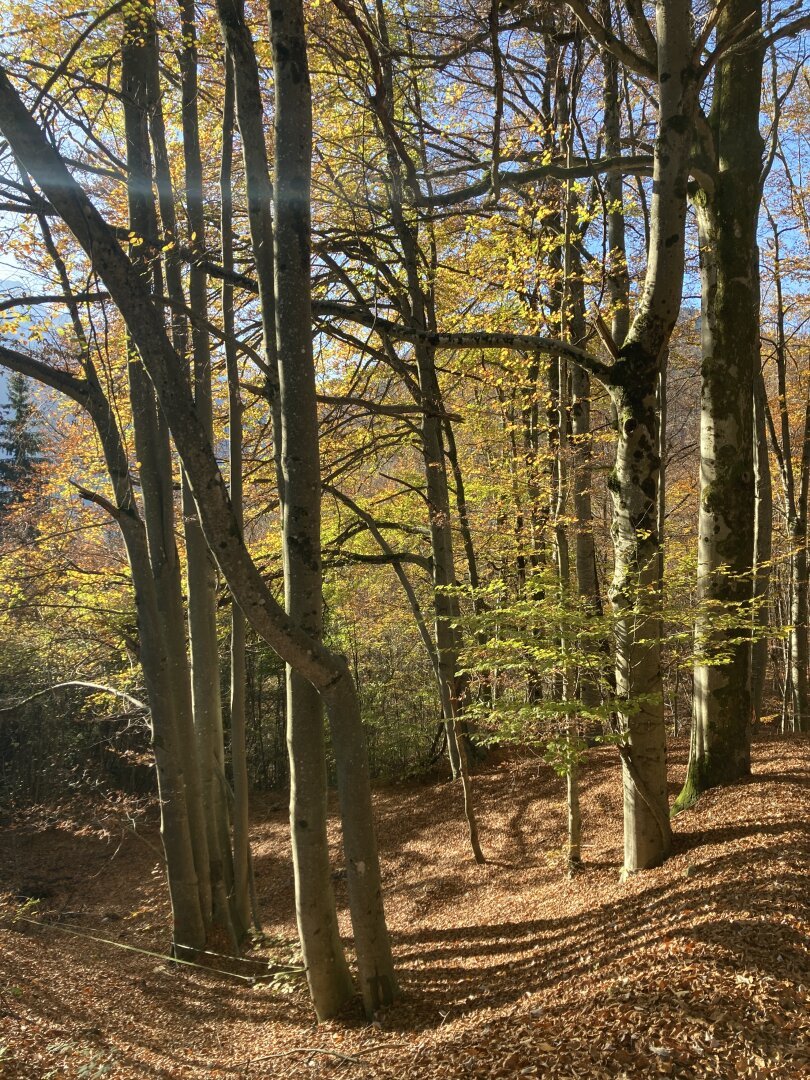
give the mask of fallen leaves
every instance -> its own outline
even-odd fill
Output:
[[[20,901],[10,896],[0,913],[0,1075],[8,1080],[105,1075],[112,1080],[145,1077],[365,1077],[449,1080],[526,1077],[616,1080],[649,1077],[793,1080],[810,1074],[810,887],[810,764],[807,738],[758,742],[752,779],[731,789],[714,791],[677,819],[675,853],[665,866],[620,883],[620,789],[610,748],[593,751],[582,777],[587,868],[571,882],[548,853],[559,850],[565,827],[562,784],[549,770],[514,762],[483,770],[476,780],[482,828],[492,863],[478,868],[469,855],[454,793],[446,785],[397,787],[376,794],[388,911],[403,990],[402,1002],[368,1026],[355,1014],[315,1027],[305,992],[298,983],[282,995],[258,982],[253,987],[197,969],[184,970],[57,931],[63,918],[79,931],[113,918],[121,942],[158,951],[165,947],[168,926],[163,883],[151,875],[155,851],[131,836],[113,861],[121,829],[111,815],[89,831],[72,805],[73,831],[62,822],[15,823],[0,836],[0,885],[17,894],[21,882],[33,882],[46,893],[37,916],[54,920],[53,928],[12,926],[9,916]],[[255,956],[288,947],[294,932],[294,909],[285,822],[258,807],[254,826],[257,884],[269,942]],[[686,748],[679,746],[670,775],[675,789],[682,774]],[[340,865],[340,836],[334,825],[335,865]],[[344,909],[340,929],[349,938],[351,929]]]

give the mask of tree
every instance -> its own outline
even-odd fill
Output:
[[[32,398],[29,381],[21,373],[13,372],[8,380],[8,403],[2,407],[3,416],[0,420],[0,449],[4,455],[0,460],[0,513],[7,512],[11,506],[22,498],[25,492],[35,481],[37,470],[43,461],[42,438],[37,406]]]
[[[789,546],[788,646],[789,664],[785,682],[789,685],[790,719],[784,716],[784,721],[793,731],[807,731],[810,727],[810,643],[808,637],[808,561],[807,542],[808,502],[810,498],[810,386],[804,388],[804,401],[798,404],[799,423],[792,424],[788,388],[789,337],[782,277],[780,231],[775,221],[768,211],[772,235],[771,247],[773,263],[776,333],[773,357],[777,381],[778,424],[763,392],[761,406],[781,479],[787,538]]]
[[[698,532],[698,603],[704,607],[696,626],[695,704],[691,750],[686,780],[675,809],[687,807],[702,790],[746,775],[750,769],[750,625],[754,548],[754,378],[759,369],[759,261],[756,234],[763,178],[762,143],[759,128],[763,49],[758,33],[762,23],[762,5],[751,0],[727,3],[717,17],[717,48],[721,55],[715,71],[711,110],[699,127],[701,143],[693,199],[697,214],[701,257],[702,309],[701,493]]]
[[[318,689],[329,713],[336,750],[350,900],[364,1001],[369,1012],[394,998],[396,988],[382,903],[379,866],[373,827],[368,770],[355,690],[344,659],[334,656],[278,605],[246,550],[204,425],[200,421],[176,351],[165,332],[161,313],[139,271],[127,257],[112,230],[41,133],[5,74],[0,77],[1,127],[24,165],[75,237],[112,296],[154,386],[191,485],[206,538],[237,601],[256,628],[297,673]],[[306,114],[307,86],[299,85],[306,58],[301,11],[290,8],[277,29],[283,38],[277,74],[277,92],[288,78],[290,93],[276,118],[281,127],[290,122],[282,111],[288,108],[297,122]],[[281,258],[292,257],[308,304],[309,284],[300,280],[309,240],[305,224],[308,213],[307,184],[302,185],[300,146],[294,140],[290,159],[277,163],[276,189],[290,190],[292,197],[282,203],[282,218],[289,213],[290,237],[303,248],[283,248]],[[240,99],[240,73],[249,72],[252,49],[240,11],[225,7],[223,23],[234,63],[238,119],[244,146],[252,145],[244,127],[245,114]],[[310,978],[322,980],[327,995],[315,1002],[319,1015],[330,1015],[346,999],[349,989],[344,978],[337,993],[329,969],[312,968]],[[281,416],[295,429],[299,401],[281,396]],[[316,769],[311,775],[313,799],[322,799],[317,789],[326,779]],[[311,567],[315,553],[310,545],[288,558],[302,558]],[[303,334],[292,315],[288,330],[279,324],[278,335]],[[310,420],[303,416],[310,438],[317,437]],[[311,529],[311,524],[296,519],[292,528]],[[291,447],[290,466],[304,448]],[[305,126],[300,136],[306,146],[310,135]],[[320,881],[307,880],[316,895]],[[301,379],[309,379],[305,363],[300,370]],[[315,745],[305,763],[310,768]],[[234,43],[244,48],[237,56]]]

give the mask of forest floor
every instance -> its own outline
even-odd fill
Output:
[[[461,817],[461,793],[453,784],[402,784],[377,791],[376,802],[388,913],[402,990],[402,1001],[369,1024],[356,1012],[317,1027],[301,979],[278,983],[261,977],[267,956],[289,962],[296,936],[284,797],[257,800],[253,828],[258,892],[269,942],[252,952],[257,962],[232,965],[213,955],[210,969],[169,964],[159,954],[167,944],[167,907],[154,813],[131,800],[67,801],[12,818],[0,831],[0,1071],[3,1078],[282,1077],[296,1078],[701,1077],[797,1078],[810,1076],[810,739],[761,736],[755,741],[752,778],[734,787],[710,792],[675,821],[675,852],[664,866],[621,882],[620,791],[615,749],[592,750],[583,774],[584,871],[569,881],[564,868],[564,783],[540,762],[508,761],[481,768],[474,781],[488,863],[481,868],[471,860]],[[673,746],[670,776],[674,795],[684,774],[686,746]],[[344,884],[336,880],[342,932],[351,941]],[[340,867],[339,835],[334,825],[334,865]]]

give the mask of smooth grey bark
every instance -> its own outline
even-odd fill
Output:
[[[702,357],[700,485],[696,641],[692,738],[686,781],[673,809],[679,810],[691,804],[705,789],[732,781],[750,773],[751,651],[748,636],[753,579],[754,523],[753,407],[755,374],[760,368],[759,325],[759,265],[756,235],[761,194],[762,144],[759,128],[763,49],[756,40],[721,57],[716,70],[701,171],[705,168],[709,178],[692,196],[697,213],[701,258]],[[741,21],[754,33],[762,25],[762,7],[756,0],[729,0],[718,17],[717,38],[720,47],[736,40]]]
[[[767,438],[766,409],[766,393],[761,370],[755,373],[754,396],[754,468],[755,490],[754,580],[753,591],[753,616],[754,630],[752,642],[751,679],[752,728],[756,726],[761,718],[768,657],[768,597],[771,573],[773,525],[773,509],[772,486]]]
[[[96,426],[116,495],[117,519],[125,544],[133,582],[139,631],[139,656],[149,699],[161,814],[161,832],[166,858],[167,878],[172,905],[173,931],[173,952],[182,956],[186,950],[196,952],[206,947],[209,913],[203,906],[208,897],[208,890],[201,887],[196,867],[189,799],[196,796],[194,789],[188,790],[188,751],[177,723],[175,673],[172,669],[158,597],[159,582],[155,581],[143,522],[139,517],[133,491],[127,491],[128,471],[122,472],[127,463],[112,409],[103,394],[93,371],[88,371],[90,390],[86,406]]]
[[[270,11],[276,100],[275,139],[276,148],[275,215],[276,337],[281,399],[281,465],[283,477],[283,543],[285,607],[290,619],[315,639],[322,637],[322,581],[320,535],[320,465],[310,297],[310,201],[311,108],[306,57],[295,24],[294,3],[286,2]],[[326,829],[327,807],[326,763],[321,699],[317,689],[290,666],[287,671],[287,739],[290,762],[290,814],[298,928],[311,996],[320,1020],[336,1014],[354,993],[339,934],[331,877]]]
[[[247,552],[207,435],[196,415],[191,394],[152,297],[121,248],[115,236],[26,109],[4,71],[0,73],[0,128],[55,210],[82,246],[124,318],[156,389],[183,464],[191,482],[206,537],[231,590],[253,627],[280,656],[320,689],[332,724],[347,725],[363,739],[356,694],[345,663],[292,621],[276,601]],[[387,995],[394,996],[396,988],[381,895],[379,864],[374,837],[369,775],[360,768],[352,778],[351,796],[357,821],[344,822],[344,843],[356,946],[367,980],[387,986]],[[368,1009],[374,1000],[363,987]]]
[[[302,3],[298,0],[271,7],[271,37],[275,83],[275,219],[276,329],[282,421],[283,524],[286,608],[291,619],[318,641],[322,631],[322,582],[320,528],[320,462],[312,330],[310,267],[310,201],[312,134],[311,98]],[[314,977],[324,981],[320,996],[331,1000],[326,1015],[334,1014],[353,989],[338,934],[331,884],[325,826],[326,779],[320,696],[304,675],[292,670],[288,677],[288,738],[291,766],[291,817],[296,877],[307,888],[296,890],[299,927],[310,920],[309,940],[301,933],[311,990]],[[392,1001],[396,992],[386,929],[380,924],[381,890],[376,854],[370,802],[356,796],[370,789],[365,736],[353,705],[330,713],[347,859],[347,881],[363,999],[368,1013]],[[317,954],[321,971],[311,969],[311,953]],[[352,686],[345,660],[343,684]]]
[[[179,734],[175,706],[175,685],[144,523],[138,509],[127,459],[114,411],[102,390],[89,353],[77,306],[69,298],[68,305],[76,336],[82,347],[83,381],[15,351],[0,347],[0,363],[38,380],[67,396],[87,411],[96,427],[114,494],[114,504],[93,496],[116,520],[123,539],[132,578],[138,630],[139,658],[146,686],[160,810],[160,828],[172,914],[172,954],[183,957],[204,950],[207,938],[207,911],[202,907],[187,799],[186,757]],[[68,298],[70,287],[66,274],[60,274]]]
[[[172,752],[182,756],[186,808],[206,937],[211,925],[212,892],[200,773],[193,735],[193,717],[186,649],[180,563],[174,537],[174,507],[171,454],[168,429],[158,410],[153,389],[137,356],[132,354],[128,364],[129,387],[143,500],[148,553],[155,586],[156,602],[163,624],[162,640],[171,677],[175,726]],[[156,104],[154,69],[156,50],[153,19],[125,21],[122,49],[122,81],[127,149],[128,180],[127,189],[130,225],[136,237],[156,234],[156,222],[149,137],[150,115]],[[145,284],[158,268],[142,264],[140,270]],[[160,278],[155,283],[160,292]]]
[[[803,530],[798,522],[794,522],[790,537],[792,548],[791,559],[790,654],[792,701],[791,726],[794,731],[807,731],[810,727],[810,718],[808,714],[808,667],[810,663],[810,649],[808,645],[808,564],[806,524]]]
[[[251,857],[249,835],[249,792],[246,745],[246,628],[244,615],[236,602],[231,603],[230,664],[230,737],[234,800],[233,819],[234,902],[240,923],[248,927],[252,913],[254,925],[259,925],[258,910],[251,911]],[[244,531],[243,481],[243,407],[240,389],[240,372],[237,351],[233,285],[228,281],[222,281],[222,312],[228,386],[228,426],[230,495],[236,526]],[[220,176],[221,213],[220,228],[223,268],[228,272],[234,270],[233,205],[232,170],[233,163],[234,101],[233,71],[230,58],[226,52]]]
[[[275,192],[271,190],[261,117],[263,108],[253,43],[241,3],[219,0],[218,11],[225,41],[233,62],[237,120],[242,138],[251,230],[268,362],[267,381],[272,404],[277,478],[285,522],[285,548],[290,537],[296,547],[285,555],[285,569],[297,574],[307,591],[296,614],[318,624],[311,637],[298,618],[284,618],[285,633],[268,642],[289,662],[290,631],[301,642],[288,683],[291,783],[291,826],[294,846],[301,845],[297,866],[299,928],[306,926],[310,945],[301,942],[306,956],[324,958],[320,968],[307,969],[317,1015],[326,1016],[338,1010],[352,992],[337,930],[325,832],[325,768],[320,705],[303,684],[304,679],[318,689],[329,715],[338,770],[349,893],[364,1003],[368,1011],[394,998],[396,985],[384,916],[367,768],[363,771],[365,747],[356,694],[345,664],[318,644],[321,600],[312,594],[315,566],[320,566],[320,538],[313,535],[319,520],[319,478],[312,465],[318,456],[312,352],[309,265],[309,168],[311,130],[308,80],[302,18],[294,4],[273,11],[273,33],[283,37],[277,73],[276,124],[282,122],[284,155],[277,156]],[[303,448],[307,470],[288,511],[285,486],[298,450],[291,435],[305,431],[314,434],[315,446]],[[290,193],[274,205],[285,213],[285,245],[279,245],[271,217],[272,195],[279,199],[279,187]],[[282,268],[274,264],[274,253],[286,260],[284,271],[302,295],[288,298],[276,279]],[[229,585],[248,618],[256,619],[264,605],[248,609],[230,577]],[[290,332],[293,352],[288,358],[277,356],[277,342]],[[299,813],[301,797],[310,790],[314,801],[305,818]],[[294,120],[281,116],[282,102],[293,110]],[[308,359],[310,370],[296,371],[294,364]],[[309,320],[305,337],[301,321],[305,307]],[[354,801],[346,799],[345,788],[354,785]],[[299,402],[293,394],[299,385],[305,395]],[[282,301],[289,305],[279,317],[278,306]],[[243,565],[256,584],[254,568]],[[317,912],[326,920],[318,927]],[[281,175],[288,164],[290,176]]]
[[[607,283],[611,306],[611,331],[613,340],[618,347],[622,346],[630,328],[629,277],[627,262],[623,188],[623,174],[617,170],[606,172],[604,180],[605,195],[608,201],[607,226]],[[605,48],[602,52],[605,155],[609,157],[621,157],[621,114],[619,92],[619,66],[617,57]],[[612,28],[612,16],[610,0],[600,0],[600,13],[604,26],[609,32]]]
[[[578,741],[575,734],[571,736],[572,745],[570,749],[573,758],[568,765],[566,772],[567,810],[567,833],[568,841],[567,858],[569,875],[573,875],[582,866],[581,849],[582,826],[579,787],[579,764],[573,757]]]
[[[451,507],[443,429],[447,421],[436,365],[435,349],[422,340],[415,342],[414,355],[418,381],[418,402],[422,408],[421,443],[431,540],[434,593],[434,632],[439,673],[441,702],[447,736],[447,747],[453,778],[461,780],[465,816],[474,858],[479,864],[483,862],[470,775],[467,739],[462,726],[463,682],[457,675],[461,642],[457,626],[459,615]],[[435,300],[432,285],[424,288],[420,268],[424,263],[419,250],[418,225],[407,220],[404,208],[405,187],[414,192],[414,165],[397,131],[392,111],[395,93],[386,15],[382,3],[376,3],[376,19],[382,51],[379,55],[369,36],[360,32],[371,62],[377,67],[379,84],[377,94],[371,98],[385,142],[389,173],[389,208],[402,253],[409,305],[408,320],[420,330],[435,329]],[[430,238],[431,279],[436,271],[436,245]],[[344,3],[337,6],[352,20],[352,12]],[[360,31],[360,24],[353,18],[353,25]]]
[[[236,897],[226,789],[219,653],[216,618],[217,598],[216,568],[204,537],[189,484],[184,476],[182,498],[186,550],[187,598],[193,710],[202,781],[215,921],[237,948],[248,927],[237,914],[247,903],[247,896]],[[209,438],[213,444],[213,424],[210,338],[205,328],[208,323],[207,273],[201,263],[206,249],[202,166],[197,102],[198,96],[196,26],[194,4],[185,0],[180,5],[182,43],[179,53],[181,92],[181,117],[188,245],[192,257],[188,273],[188,301],[191,314],[191,380],[196,409]]]
[[[627,873],[654,866],[667,857],[671,844],[666,785],[666,747],[660,655],[657,510],[659,468],[656,390],[661,362],[679,311],[683,279],[684,239],[689,152],[699,77],[692,50],[690,5],[684,0],[670,0],[657,6],[659,122],[655,145],[651,225],[647,270],[638,308],[611,374],[610,390],[619,423],[614,471],[609,481],[614,510],[612,528],[616,564],[610,594],[616,621],[616,681],[617,703],[623,734],[625,869]],[[633,704],[623,710],[625,700]]]
[[[801,445],[797,478],[794,460],[794,451],[787,397],[787,345],[779,231],[769,212],[773,238],[777,331],[774,358],[777,371],[777,389],[779,408],[779,427],[778,432],[766,399],[762,402],[782,482],[789,555],[788,623],[786,693],[789,692],[790,709],[783,711],[783,726],[796,731],[810,731],[810,641],[808,637],[808,555],[807,551],[808,495],[810,491],[810,390],[807,395],[803,420],[799,436]]]
[[[668,419],[668,376],[669,350],[666,349],[659,373],[657,392],[659,427],[658,449],[659,463],[659,479],[656,523],[659,542],[658,572],[659,586],[663,597],[665,570],[665,534],[667,510],[666,511],[668,447],[667,429]]]
[[[243,0],[217,0],[217,12],[223,38],[233,70],[236,119],[242,142],[251,247],[253,253],[267,364],[264,372],[271,404],[277,482],[281,483],[280,450],[280,404],[275,332],[275,273],[273,261],[274,235],[272,216],[273,197],[263,123],[264,107],[253,40],[245,16]]]
[[[593,527],[592,492],[593,477],[592,472],[591,399],[590,377],[581,369],[573,365],[571,372],[571,437],[573,449],[573,507],[576,520],[575,557],[575,575],[578,594],[597,615],[602,615],[602,602],[599,588]]]
[[[368,26],[351,4],[336,0],[336,5],[357,34],[367,54],[375,91],[368,95],[385,148],[387,164],[387,201],[393,229],[400,247],[405,286],[395,298],[407,323],[415,329],[414,355],[417,380],[408,380],[409,389],[422,410],[420,449],[423,460],[431,542],[434,591],[434,631],[440,683],[440,700],[447,738],[448,753],[453,779],[461,778],[471,834],[476,830],[470,820],[472,802],[468,776],[461,760],[466,748],[458,745],[456,721],[461,709],[462,689],[456,677],[460,640],[454,625],[458,617],[458,601],[451,591],[457,586],[447,465],[442,436],[444,407],[435,364],[435,350],[422,335],[435,328],[432,287],[423,283],[422,267],[432,258],[435,272],[435,244],[429,254],[420,249],[419,222],[405,212],[406,190],[411,198],[416,190],[415,165],[397,130],[393,114],[395,90],[386,12],[381,2],[375,5],[375,35],[370,34]],[[399,357],[392,356],[398,368],[405,368]]]
[[[208,594],[214,572],[198,523],[188,487],[183,480],[183,512],[188,574],[189,645],[191,657],[192,703],[203,811],[205,822],[208,869],[206,876],[212,892],[212,917],[234,943],[239,934],[234,928],[230,910],[230,853],[227,836],[227,806],[223,796],[221,718],[217,725],[219,707],[218,652],[206,609],[214,610]],[[166,286],[172,305],[172,339],[178,354],[185,360],[189,344],[187,313],[191,315],[193,356],[199,356],[201,339],[207,343],[205,297],[205,274],[194,264],[190,271],[191,287],[190,304],[186,306],[173,187],[159,79],[159,65],[154,12],[146,8],[134,24],[133,35],[140,35],[144,50],[142,78],[148,94],[147,110],[154,155],[155,181],[164,239],[168,242],[163,253]],[[191,214],[201,221],[199,166],[194,166],[195,149],[199,158],[199,142],[187,117],[187,102],[196,98],[195,89],[188,90],[189,59],[194,53],[193,33],[186,35],[181,53],[181,80],[184,96],[183,125],[183,145]],[[192,248],[199,255],[200,244],[192,242]],[[192,65],[192,84],[197,70]]]
[[[458,710],[459,697],[456,681],[460,644],[455,626],[458,620],[458,601],[453,591],[457,586],[450,514],[450,499],[442,437],[442,422],[426,410],[423,414],[421,429],[421,447],[423,460],[431,539],[434,610],[434,630],[441,688],[441,700],[446,726],[448,751],[453,778],[458,778],[462,772],[461,752],[456,735],[454,718]],[[434,410],[442,408],[442,400],[435,369],[435,354],[428,348],[417,346],[415,355],[423,404]],[[415,265],[409,279],[416,276]]]
[[[464,478],[459,459],[452,420],[444,420],[444,446],[446,458],[452,471],[457,516],[467,567],[467,576],[473,595],[472,604],[475,612],[480,611],[481,603],[477,594],[480,584],[477,559],[469,515]]]

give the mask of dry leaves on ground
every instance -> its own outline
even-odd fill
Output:
[[[211,970],[170,965],[160,955],[166,946],[167,908],[153,817],[125,800],[92,806],[72,804],[14,819],[0,834],[0,1075],[6,1078],[275,1077],[551,1078],[724,1077],[790,1080],[810,1075],[810,938],[808,870],[810,862],[810,740],[763,738],[755,744],[753,776],[734,788],[712,791],[676,821],[676,851],[666,865],[621,883],[620,791],[614,750],[594,750],[582,775],[586,870],[569,881],[560,859],[565,827],[563,783],[541,764],[513,761],[485,767],[475,779],[487,865],[478,868],[467,850],[458,790],[451,784],[397,786],[378,792],[376,800],[389,917],[403,992],[401,1002],[369,1025],[356,1014],[316,1027],[300,979],[256,977],[294,961],[294,912],[285,809],[277,796],[257,805],[253,829],[257,879],[267,939],[246,964],[210,957]],[[671,756],[672,791],[683,776],[686,748],[679,743]],[[336,876],[342,931],[350,940],[344,883]],[[335,866],[340,866],[339,835],[334,825]]]

